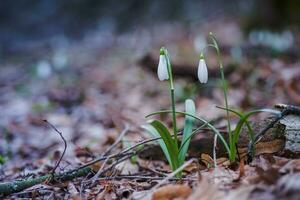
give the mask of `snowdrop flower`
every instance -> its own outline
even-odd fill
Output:
[[[159,62],[158,66],[158,70],[157,71],[158,77],[160,81],[168,80],[169,79],[168,70],[166,58],[165,54],[163,50],[164,49],[161,49],[160,54]]]
[[[205,62],[203,54],[201,52],[198,68],[198,78],[201,84],[202,83],[207,83],[208,79],[208,73],[207,66]]]

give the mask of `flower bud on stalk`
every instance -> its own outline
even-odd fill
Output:
[[[204,59],[204,55],[201,53],[199,62],[198,67],[198,78],[201,84],[202,83],[207,83],[208,79],[208,73],[207,66]]]
[[[158,67],[157,71],[158,77],[160,81],[168,80],[169,79],[168,70],[166,56],[163,49],[160,50],[160,55]]]

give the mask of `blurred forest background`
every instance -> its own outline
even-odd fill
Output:
[[[1,13],[0,30],[1,52],[7,52],[22,49],[27,46],[31,46],[37,43],[47,42],[51,43],[61,38],[61,40],[74,41],[89,37],[90,32],[107,32],[118,35],[127,34],[132,34],[137,31],[142,29],[149,33],[151,28],[165,24],[171,28],[176,29],[176,25],[181,26],[187,33],[202,32],[200,27],[211,22],[228,18],[236,22],[246,38],[252,30],[261,29],[280,32],[286,29],[295,28],[299,23],[299,3],[291,0],[283,1],[276,0],[258,1],[245,1],[247,0],[225,2],[220,0],[208,1],[179,1],[181,0],[171,1],[148,0],[140,1],[136,0],[116,1],[86,0],[88,1],[79,0],[63,1],[57,0],[49,1],[45,0],[39,1],[23,1],[21,0],[15,3],[10,1],[2,2],[0,8]],[[222,27],[215,27],[215,29],[222,29]]]
[[[166,83],[159,82],[156,73],[160,47],[164,46],[169,50],[174,67],[176,92],[179,109],[183,108],[184,99],[193,98],[196,102],[198,115],[208,119],[223,119],[220,124],[226,124],[224,119],[225,113],[214,106],[223,104],[224,100],[218,84],[219,73],[214,51],[206,51],[206,59],[209,71],[209,83],[203,86],[198,82],[196,74],[200,51],[206,43],[207,34],[211,31],[215,34],[220,44],[228,83],[230,87],[229,96],[230,107],[248,110],[263,107],[271,107],[277,103],[300,105],[300,2],[292,0],[252,0],[235,0],[231,1],[219,0],[164,0],[119,0],[18,0],[16,1],[0,1],[0,104],[0,155],[7,163],[0,169],[0,182],[20,177],[25,169],[46,172],[50,169],[43,166],[53,166],[58,151],[62,150],[60,138],[40,120],[46,119],[57,126],[63,133],[68,143],[67,153],[62,164],[65,170],[79,163],[77,158],[82,155],[81,148],[86,147],[89,155],[100,155],[112,142],[112,138],[116,138],[126,122],[136,127],[127,139],[136,140],[149,137],[137,128],[145,122],[144,116],[150,112],[170,106]]]

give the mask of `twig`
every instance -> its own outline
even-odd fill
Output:
[[[109,171],[117,165],[122,162],[126,160],[135,155],[136,155],[136,152],[131,153],[133,154],[128,154],[127,156],[123,157],[120,159],[116,161],[109,166],[105,168],[101,171],[100,175],[102,175]]]
[[[100,168],[97,172],[90,180],[93,182],[99,177],[102,172],[103,169],[107,162],[108,162],[109,158],[107,158],[102,164]]]
[[[98,170],[98,176],[95,176],[88,180],[82,182],[86,183],[91,182],[92,182],[93,185],[95,181],[98,180],[98,177],[113,169],[115,166],[124,161],[133,156],[134,154],[130,155],[128,155],[124,157],[119,160],[116,161],[109,166],[104,169],[103,170],[104,164],[102,165],[100,170]],[[106,176],[105,178],[107,178]]]
[[[127,153],[132,150],[133,150],[138,147],[144,144],[155,141],[161,139],[161,137],[156,137],[158,138],[155,138],[144,140],[140,142],[133,146],[129,147],[121,152],[113,154],[109,156],[101,156],[75,169],[73,170],[75,171],[79,169],[81,169],[94,164],[100,161],[106,160],[108,157],[109,159],[121,157],[130,154],[130,155],[133,153]]]
[[[118,176],[110,177],[97,178],[97,180],[115,180],[128,179],[132,179],[149,180],[163,180],[166,178],[164,177],[159,177],[147,176],[131,175],[122,175]],[[167,180],[175,181],[179,180],[188,181],[196,181],[199,179],[195,178],[180,178],[172,177]]]
[[[28,188],[33,186],[44,182],[52,177],[55,177],[51,181],[55,180],[58,181],[63,182],[67,181],[72,180],[79,177],[86,176],[93,171],[90,166],[98,162],[103,160],[117,158],[117,161],[101,171],[101,175],[105,173],[110,170],[118,164],[131,157],[138,154],[141,150],[135,151],[133,150],[141,145],[161,139],[161,137],[153,138],[152,139],[144,140],[133,146],[126,149],[121,152],[117,153],[107,156],[103,156],[96,159],[76,168],[77,169],[70,170],[64,173],[55,174],[51,173],[41,176],[34,178],[23,180],[17,180],[9,182],[0,183],[0,198],[14,193],[20,192]]]
[[[165,177],[167,174],[156,170],[154,169],[149,168],[144,166],[141,166],[138,162],[138,166],[143,169],[147,170],[155,174]]]
[[[110,152],[122,139],[129,130],[129,128],[130,128],[128,124],[125,124],[125,127],[118,137],[115,141],[102,155],[103,156],[105,156],[110,153]]]
[[[54,174],[56,169],[57,169],[62,159],[65,154],[67,147],[67,143],[61,132],[52,124],[46,120],[43,120],[43,122],[44,122],[50,126],[53,130],[59,134],[64,143],[64,147],[63,152],[60,157],[58,161],[56,163],[51,173]]]
[[[214,167],[217,168],[217,161],[216,154],[217,142],[217,138],[218,138],[217,134],[215,134],[214,139],[213,153]]]
[[[116,140],[102,155],[103,156],[105,156],[119,143],[128,131],[129,130],[129,126],[126,124],[125,123],[125,127],[124,129]],[[92,182],[94,182],[100,175],[101,174],[104,167],[107,162],[108,162],[109,158],[106,158],[101,167],[98,171],[91,179]]]

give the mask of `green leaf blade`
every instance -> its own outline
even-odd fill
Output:
[[[154,120],[150,122],[150,126],[151,124],[157,131],[162,138],[162,139],[164,142],[167,149],[168,154],[171,162],[170,161],[171,168],[172,166],[173,171],[177,169],[179,167],[178,162],[178,150],[177,145],[171,135],[169,131],[163,123],[157,120]]]
[[[191,138],[191,135],[193,131],[193,127],[195,119],[191,117],[186,115],[185,118],[185,122],[184,127],[182,140],[180,148],[179,157],[179,163],[180,165],[184,162],[186,154],[188,150]],[[186,109],[186,113],[188,113],[192,115],[195,115],[196,111],[194,102],[190,99],[187,99],[185,102]]]
[[[146,130],[153,138],[156,138],[161,137],[157,130],[151,125],[145,125],[141,127]],[[161,139],[157,140],[157,141],[161,148],[163,152],[166,157],[168,162],[171,163],[171,161],[169,153],[166,145],[163,140],[164,139]]]

